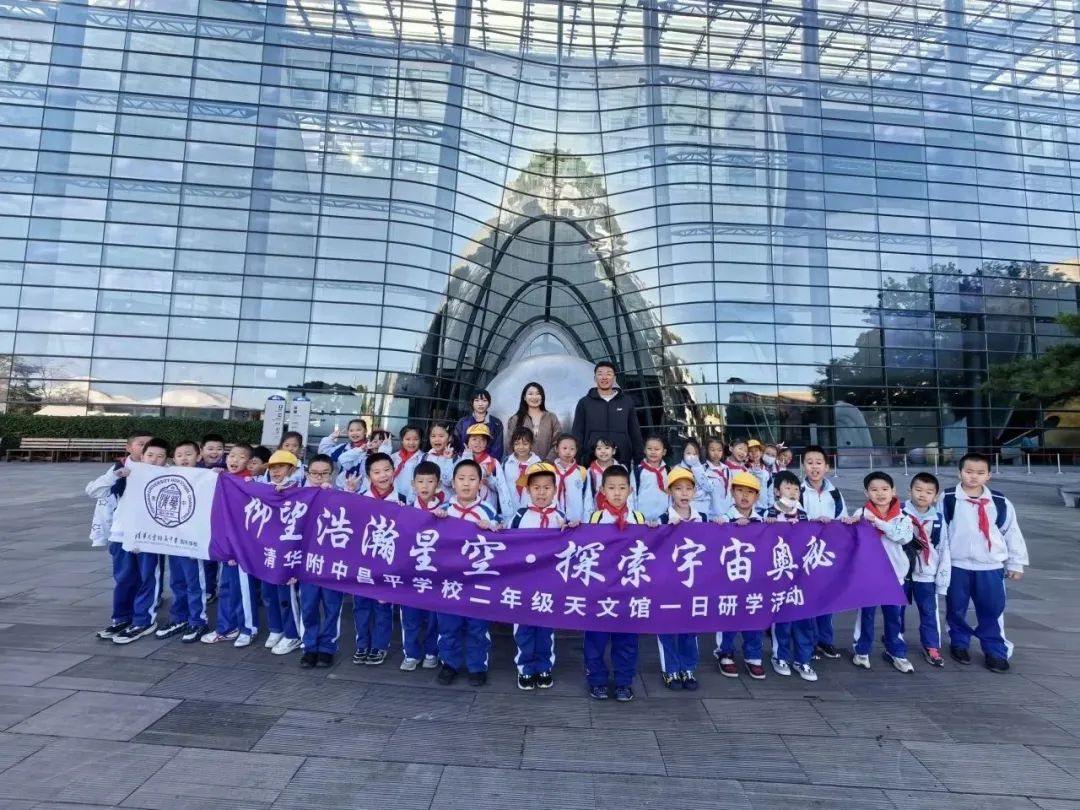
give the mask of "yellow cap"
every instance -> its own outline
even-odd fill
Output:
[[[674,467],[669,473],[667,477],[667,489],[670,490],[673,485],[679,481],[688,481],[696,486],[696,482],[692,472],[684,467]]]
[[[554,465],[548,462],[539,462],[533,464],[528,467],[524,474],[519,477],[516,482],[516,487],[523,487],[527,485],[530,478],[534,475],[544,473],[558,477],[557,471]]]
[[[732,478],[730,484],[732,488],[740,486],[752,489],[757,492],[761,492],[761,483],[758,477],[748,472],[738,472]]]
[[[466,431],[467,436],[481,435],[491,439],[493,434],[485,423],[476,423],[468,428]]]
[[[747,442],[748,449],[756,447],[760,448],[763,447],[762,443],[757,439],[752,439]]]
[[[276,450],[271,456],[266,466],[271,467],[277,465],[285,464],[294,468],[299,466],[299,461],[293,453],[285,450]]]

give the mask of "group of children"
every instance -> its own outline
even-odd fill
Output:
[[[613,457],[614,442],[597,440],[589,466],[578,465],[578,444],[570,434],[557,437],[552,462],[534,455],[532,431],[521,427],[509,437],[510,456],[501,460],[487,453],[491,434],[483,422],[468,427],[465,450],[455,454],[448,425],[430,427],[425,450],[420,428],[404,427],[396,452],[386,431],[368,433],[365,421],[356,419],[320,442],[317,455],[302,463],[303,436],[288,432],[275,452],[239,443],[227,451],[219,435],[180,443],[170,452],[173,465],[206,467],[283,490],[295,486],[330,487],[472,522],[482,529],[573,527],[583,522],[656,525],[692,522],[868,521],[877,530],[899,580],[918,611],[922,655],[933,667],[943,666],[937,598],[946,594],[951,657],[967,665],[972,635],[980,640],[988,669],[1005,672],[1012,649],[1003,634],[1004,580],[1020,578],[1028,557],[1012,504],[985,485],[991,474],[987,457],[971,453],[960,461],[960,484],[941,498],[939,481],[927,472],[913,476],[909,501],[900,505],[891,477],[880,471],[865,478],[866,504],[849,515],[843,496],[828,478],[828,459],[822,447],[808,446],[802,454],[803,480],[790,470],[791,452],[755,441],[708,439],[703,460],[699,443],[689,440],[677,465],[667,465],[668,446],[660,436],[647,437],[643,463],[623,465]],[[269,631],[265,646],[278,656],[301,649],[302,668],[331,666],[338,649],[344,594],[307,583],[279,585],[256,581],[232,562],[222,565],[180,557],[168,557],[168,579],[172,595],[167,623],[154,620],[165,563],[153,555],[122,550],[123,527],[111,527],[112,513],[123,494],[128,460],[164,466],[171,449],[161,440],[139,434],[129,438],[126,457],[86,487],[98,501],[90,537],[95,545],[109,545],[115,582],[112,618],[98,636],[125,645],[146,636],[247,646],[257,637],[260,597]],[[491,642],[488,621],[400,606],[404,671],[438,669],[437,682],[450,685],[463,670],[474,687],[486,684]],[[772,625],[770,666],[777,675],[816,680],[813,659],[841,657],[834,640],[832,615]],[[584,632],[584,664],[590,697],[607,700],[612,673],[617,701],[632,701],[638,654],[637,634]],[[375,666],[388,660],[396,606],[356,594],[352,598],[356,646],[353,664]],[[513,626],[519,689],[550,689],[555,660],[554,631],[548,627]],[[739,678],[736,650],[740,641],[744,671],[753,679],[766,678],[764,631],[717,632],[714,655],[721,675]],[[658,636],[662,682],[670,689],[697,689],[698,635],[671,634]],[[912,672],[903,636],[903,607],[883,605],[885,660],[901,672]],[[877,607],[863,607],[855,624],[853,665],[869,669]],[[215,625],[209,626],[207,603],[218,600]],[[977,625],[967,624],[968,603],[974,602]]]

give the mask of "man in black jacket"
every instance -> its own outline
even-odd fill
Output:
[[[594,379],[597,385],[577,402],[571,433],[578,441],[580,462],[586,465],[591,459],[595,442],[598,438],[607,437],[616,443],[616,460],[630,469],[643,458],[643,440],[636,413],[634,401],[615,385],[616,369],[612,362],[600,361],[594,368]]]

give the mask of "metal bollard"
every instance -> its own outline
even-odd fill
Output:
[[[1057,472],[1059,475],[1062,474],[1061,463],[1061,457],[1059,452],[1056,457],[1057,459]]]
[[[1031,476],[1031,457],[1030,452],[1026,457],[1026,464],[1027,470],[1026,474]]]

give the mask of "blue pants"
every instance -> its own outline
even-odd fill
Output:
[[[743,656],[746,661],[760,662],[762,660],[764,631],[741,631]],[[718,646],[715,652],[718,655],[733,655],[736,647],[736,632],[717,633]]]
[[[584,659],[587,682],[590,687],[599,686],[607,686],[610,675],[604,656],[609,641],[611,648],[611,667],[614,673],[616,687],[631,686],[636,674],[638,654],[638,634],[622,633],[607,633],[587,630],[584,634]]]
[[[978,638],[984,655],[1008,659],[1012,656],[1013,644],[1004,637],[1004,615],[1006,603],[1005,569],[983,570],[970,570],[953,567],[951,575],[951,580],[947,595],[947,607],[946,614],[951,646],[966,649],[970,644],[972,634]],[[976,627],[972,628],[967,621],[968,604],[973,602],[977,621]]]
[[[438,639],[437,618],[434,612],[401,606],[400,611],[401,615],[402,641],[405,658],[418,659],[428,655],[438,655]]]
[[[216,631],[223,635],[238,629],[240,633],[253,636],[257,634],[257,607],[254,601],[256,580],[240,569],[238,565],[226,565],[221,567],[221,578],[219,586],[219,601],[217,613]]]
[[[388,650],[393,627],[393,604],[383,603],[371,598],[353,595],[353,614],[356,636],[356,650]]]
[[[134,613],[134,604],[140,581],[138,564],[133,553],[124,550],[120,542],[110,542],[108,547],[111,558],[114,583],[112,617],[112,624],[131,623]]]
[[[941,648],[941,638],[936,589],[935,583],[929,582],[912,582],[907,584],[905,588],[912,602],[917,608],[919,615],[919,625],[920,643],[925,648]],[[904,608],[901,608],[901,624],[904,620]]]
[[[302,640],[304,652],[335,654],[338,650],[338,642],[340,634],[340,617],[344,594],[315,585],[301,584],[299,588],[304,631]]]
[[[554,631],[551,629],[528,625],[515,625],[513,630],[517,651],[515,662],[519,675],[531,676],[552,672],[555,662]]]
[[[208,597],[212,596],[218,593],[219,587],[219,578],[221,565],[218,561],[212,560],[201,561],[204,570],[205,582],[205,591]]]
[[[883,605],[878,608],[872,606],[862,608],[854,628],[854,650],[857,655],[869,655],[873,645],[876,613],[880,608],[883,619],[883,634],[882,641],[888,653],[895,657],[906,657],[907,649],[903,636],[902,607],[897,605]]]
[[[132,617],[132,624],[136,626],[148,626],[155,620],[155,606],[160,598],[162,585],[160,576],[159,555],[142,552],[130,554],[131,560],[128,564],[134,566],[137,571],[138,579],[138,586],[134,599]]]
[[[301,634],[298,628],[297,619],[299,611],[298,601],[296,597],[296,586],[282,585],[277,585],[261,581],[262,600],[266,610],[269,633],[282,633],[286,639],[300,639]]]
[[[443,664],[459,671],[465,666],[470,673],[487,672],[491,642],[488,622],[476,619],[437,613],[438,631],[438,655]]]
[[[820,644],[834,645],[833,614],[826,614],[813,620],[816,627],[816,632],[815,645]]]
[[[809,665],[813,655],[817,630],[816,619],[806,619],[792,622],[774,623],[772,630],[772,658],[787,662],[802,665]]]
[[[170,622],[174,624],[179,623],[187,623],[197,627],[207,624],[204,570],[201,560],[180,556],[170,555],[168,559],[172,600],[170,607]]]
[[[697,634],[664,634],[657,636],[661,671],[665,674],[672,675],[682,672],[695,672],[699,663],[699,647]]]

